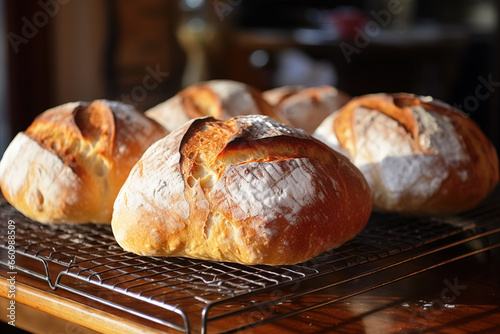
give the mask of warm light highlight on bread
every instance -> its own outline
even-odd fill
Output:
[[[48,110],[38,116],[25,132],[19,133],[8,147],[0,163],[0,186],[5,197],[9,202],[26,216],[43,223],[84,223],[88,222],[109,223],[111,219],[112,207],[115,197],[132,167],[151,144],[166,135],[167,131],[154,121],[147,118],[130,106],[117,102],[102,100],[90,102],[78,102],[65,104]]]
[[[292,126],[305,130],[308,134],[312,134],[324,119],[347,103],[350,100],[350,96],[329,85],[324,85],[315,87],[293,86],[285,86],[276,88],[263,92],[262,96],[272,105],[283,118],[287,119]]]
[[[209,116],[213,117],[217,119],[226,120],[232,117],[240,115],[265,115],[281,122],[287,123],[288,121],[275,111],[273,107],[263,99],[260,92],[254,88],[243,83],[229,80],[212,80],[210,81],[202,82],[188,86],[166,101],[146,111],[146,115],[160,123],[170,132],[190,120],[195,118]]]
[[[385,94],[375,94],[355,98],[340,110],[327,118],[316,131],[315,136],[346,155],[364,174],[372,190],[374,209],[381,211],[398,212],[421,215],[449,215],[472,209],[492,191],[498,182],[498,158],[494,147],[476,124],[463,113],[440,101],[427,97],[422,97],[402,93],[393,95]]]
[[[138,254],[152,256],[182,256],[194,258],[250,264],[292,264],[307,260],[323,252],[337,247],[352,238],[364,228],[371,211],[370,190],[360,172],[346,158],[299,130],[283,125],[264,116],[239,116],[223,122],[209,118],[200,118],[187,123],[150,147],[131,172],[115,202],[112,225],[115,238],[124,249]]]

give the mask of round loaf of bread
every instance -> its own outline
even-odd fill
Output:
[[[451,215],[473,208],[491,192],[498,182],[498,158],[494,147],[477,125],[463,113],[442,102],[431,98],[402,93],[393,95],[385,94],[368,95],[355,98],[337,112],[328,117],[318,128],[314,135],[335,149],[345,154],[362,171],[372,190],[374,209],[378,211],[398,212],[417,215]]]
[[[353,237],[363,229],[371,213],[371,204],[369,188],[361,173],[344,157],[300,130],[289,127],[264,116],[253,115],[236,117],[226,121],[216,120],[210,117],[197,119],[187,123],[150,147],[132,170],[115,202],[112,223],[113,232],[117,241],[124,249],[140,255],[155,256],[176,256],[250,264],[283,265],[305,261],[321,253],[339,246]]]
[[[262,96],[273,106],[282,117],[288,120],[290,125],[304,130],[311,135],[324,119],[347,103],[350,99],[350,96],[329,85],[323,85],[315,87],[291,86],[285,86],[276,88],[263,92]]]
[[[149,119],[129,105],[103,100],[98,100],[91,102],[80,102],[68,103],[48,110],[38,116],[25,132],[19,133],[8,146],[0,163],[0,186],[6,200],[27,217],[43,223],[110,223],[113,204],[117,194],[133,166],[152,143],[168,134],[166,130],[153,120]]]
[[[300,85],[285,85],[287,86],[282,86],[270,89],[262,92],[262,96],[270,105],[275,106],[279,105],[283,100],[290,96],[292,96],[305,89],[306,89],[306,86]]]
[[[260,92],[256,89],[246,84],[240,82],[228,80],[212,80],[191,85],[179,92],[171,98],[146,111],[145,115],[160,123],[170,132],[190,120],[195,118],[209,116],[213,117],[217,119],[226,120],[232,117],[242,115],[265,115],[281,122],[287,123],[288,121],[281,117],[269,103],[264,100]]]

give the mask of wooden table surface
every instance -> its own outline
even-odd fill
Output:
[[[330,305],[248,330],[253,333],[423,333],[500,333],[500,251],[497,249],[466,258]],[[155,326],[103,305],[99,305],[82,297],[60,289],[54,291],[50,289],[45,281],[18,272],[16,276],[16,327],[36,333],[70,333],[79,334],[99,332],[112,333],[160,333],[164,328],[160,326]],[[8,275],[6,270],[2,269],[0,283],[2,321],[6,322],[6,308],[8,304]],[[307,296],[301,303],[306,305],[330,298],[329,291],[324,291],[320,294]]]

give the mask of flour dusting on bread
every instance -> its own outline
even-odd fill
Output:
[[[253,264],[291,264],[306,260],[320,253],[338,246],[358,233],[365,225],[371,210],[370,191],[361,173],[344,157],[339,155],[320,142],[306,135],[304,131],[290,128],[267,117],[253,115],[236,117],[226,121],[209,118],[199,118],[187,123],[151,147],[132,170],[115,203],[112,225],[117,241],[126,249],[139,254],[162,256],[179,256]]]

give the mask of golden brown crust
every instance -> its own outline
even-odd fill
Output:
[[[355,138],[353,130],[354,126],[354,114],[357,107],[361,106],[372,110],[376,110],[396,120],[412,137],[418,146],[418,125],[412,112],[410,106],[398,106],[392,96],[386,95],[367,95],[369,96],[358,97],[353,99],[343,107],[337,118],[335,119],[333,132],[338,135],[340,146],[345,149],[349,150],[356,154],[356,147]]]
[[[347,155],[363,172],[371,186],[374,197],[374,209],[384,211],[394,211],[415,214],[427,214],[446,215],[458,213],[473,208],[491,192],[498,182],[498,158],[494,147],[476,124],[463,113],[440,101],[427,97],[421,97],[405,93],[391,94],[376,94],[363,96],[353,99],[317,129],[316,135]]]
[[[132,167],[149,145],[166,135],[167,131],[154,121],[147,118],[131,107],[120,103],[103,100],[97,100],[92,102],[69,103],[46,111],[38,116],[25,132],[19,134],[9,146],[1,163],[0,172],[0,185],[6,198],[25,215],[35,220],[45,223],[81,223],[90,222],[109,223],[114,199]],[[18,151],[18,146],[23,146],[23,151]]]
[[[112,226],[117,241],[125,249],[139,254],[161,256],[179,256],[253,264],[291,264],[307,260],[325,251],[337,247],[363,230],[371,211],[369,188],[361,174],[347,159],[304,133],[261,116],[241,116],[225,121],[219,121],[212,118],[200,118],[184,125],[150,148],[132,171],[115,202]]]
[[[196,118],[209,116],[218,119],[226,120],[234,116],[243,115],[258,114],[268,116],[280,122],[286,123],[289,121],[284,118],[267,102],[263,98],[258,90],[253,87],[239,82],[228,80],[212,80],[194,84],[187,87],[168,100],[152,108],[144,113],[149,117],[157,121],[164,126],[167,130],[172,131],[189,120]]]
[[[327,85],[313,87],[293,86],[287,86],[275,88],[264,92],[262,95],[278,112],[283,118],[288,119],[292,126],[305,130],[307,133],[312,134],[322,121],[332,113],[340,108],[350,100],[350,96],[334,87]]]
[[[286,85],[288,86],[283,86],[270,89],[262,93],[263,98],[270,104],[273,106],[277,106],[290,97],[298,93],[306,88],[306,86],[298,85]]]

